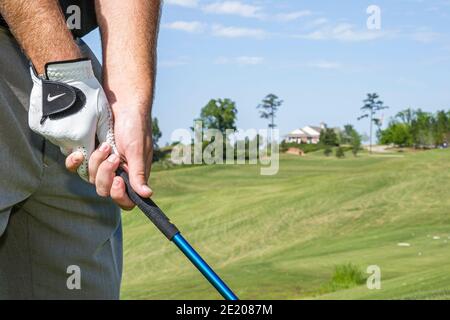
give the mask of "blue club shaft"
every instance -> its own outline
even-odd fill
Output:
[[[155,203],[149,198],[142,198],[135,192],[131,186],[128,173],[121,168],[119,168],[116,174],[122,177],[125,183],[128,196],[167,238],[169,240],[174,242],[177,246],[205,277],[218,291],[226,300],[238,300],[238,298],[190,245],[181,235],[179,231],[175,225],[171,223],[169,219]]]
[[[217,290],[226,300],[238,300],[237,296],[230,289],[221,279],[201,257],[183,237],[180,233],[178,233],[171,239],[177,246],[186,256],[197,268],[204,276]]]

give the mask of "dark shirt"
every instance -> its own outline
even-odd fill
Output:
[[[59,0],[62,10],[65,16],[66,20],[74,14],[71,10],[68,14],[67,12],[67,8],[72,5],[75,5],[79,7],[81,12],[80,21],[81,19],[81,28],[71,30],[74,36],[79,38],[85,35],[97,27],[97,22],[95,12],[95,0]],[[0,26],[8,27],[1,15],[0,14]]]

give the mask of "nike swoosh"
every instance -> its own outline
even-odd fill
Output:
[[[63,93],[52,97],[49,93],[48,95],[47,100],[49,102],[51,102],[65,95],[67,93]]]

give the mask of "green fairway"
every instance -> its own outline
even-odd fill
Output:
[[[275,176],[260,176],[258,166],[205,166],[155,172],[150,183],[155,191],[154,199],[176,224],[190,242],[242,299],[450,299],[450,151],[440,151],[354,157],[348,154],[346,159],[326,158],[320,153],[309,155],[303,158],[283,155],[280,161],[280,173]],[[220,299],[218,295],[172,243],[167,241],[146,218],[136,210],[123,215],[124,229],[124,271],[122,293],[122,299]],[[379,265],[382,273],[381,290],[369,290],[365,284],[332,292],[327,287],[336,265],[351,263],[361,268],[364,274],[368,265]],[[398,246],[406,242],[410,246]]]

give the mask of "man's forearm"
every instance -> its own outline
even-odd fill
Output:
[[[125,1],[121,0],[96,0],[96,11],[102,37],[103,55],[103,86],[113,109],[125,107],[136,107],[148,115],[152,104],[156,66],[156,47],[161,0],[153,0]]]
[[[14,36],[21,46],[39,74],[44,73],[44,67],[46,63],[54,61],[61,61],[81,58],[81,53],[66,25],[64,17],[57,0],[0,0],[0,12],[8,24]]]

